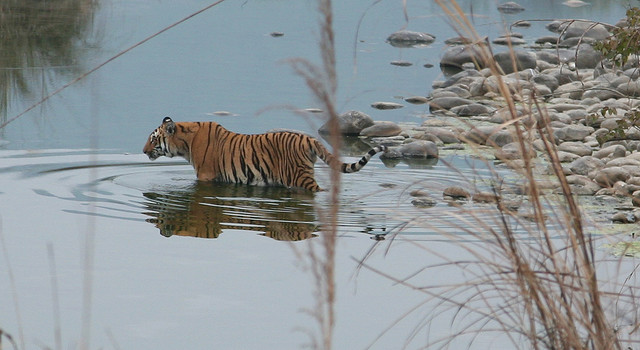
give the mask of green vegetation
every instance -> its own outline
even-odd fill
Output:
[[[601,52],[605,58],[609,60],[614,66],[622,68],[631,60],[637,61],[640,50],[640,8],[634,7],[627,10],[626,15],[626,19],[622,25],[613,27],[611,36],[607,39],[593,44],[594,49]],[[614,140],[625,139],[629,128],[634,128],[640,130],[640,111],[636,110],[629,110],[624,114],[623,118],[617,120],[617,127],[611,130],[606,134],[599,136],[598,141],[602,144],[607,141]],[[615,108],[604,107],[599,114],[604,117],[608,115],[612,116],[618,114]],[[598,118],[597,113],[590,116],[594,119]]]

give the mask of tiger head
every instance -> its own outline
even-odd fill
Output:
[[[149,137],[142,151],[148,156],[150,160],[154,160],[162,156],[172,157],[176,155],[177,149],[171,145],[170,139],[176,132],[176,125],[170,117],[165,117],[162,122],[162,125],[153,131]]]

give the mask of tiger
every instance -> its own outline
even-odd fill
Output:
[[[179,156],[184,158],[194,167],[198,181],[210,181],[265,186],[282,186],[292,188],[300,188],[313,192],[323,191],[314,178],[314,165],[318,157],[331,167],[345,173],[357,172],[368,163],[372,156],[380,152],[387,152],[387,147],[383,145],[375,146],[356,163],[343,163],[326,149],[317,139],[299,132],[285,131],[271,132],[260,134],[243,134],[232,132],[215,122],[175,122],[169,117],[164,117],[161,125],[150,134],[143,149],[143,153],[152,161],[162,156],[170,157]]]

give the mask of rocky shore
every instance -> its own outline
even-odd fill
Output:
[[[492,44],[510,43],[514,49],[492,54],[493,59],[502,70],[500,77],[493,75],[483,54],[488,44],[466,44],[469,40],[457,37],[446,41],[452,43],[442,56],[440,64],[443,71],[458,70],[455,74],[447,75],[445,80],[433,82],[431,95],[405,98],[404,103],[428,104],[429,113],[421,125],[400,125],[385,121],[374,121],[363,112],[353,111],[341,115],[340,127],[343,134],[360,136],[370,143],[391,146],[383,158],[423,157],[438,157],[441,151],[474,147],[484,147],[482,154],[495,161],[516,169],[523,162],[515,136],[513,118],[505,98],[500,92],[500,83],[507,87],[516,104],[515,109],[531,155],[535,157],[541,184],[545,182],[546,174],[550,174],[543,144],[537,132],[536,125],[548,119],[564,172],[574,194],[580,196],[591,196],[610,209],[608,220],[618,223],[633,223],[640,220],[640,130],[634,127],[626,129],[623,137],[603,142],[603,137],[618,127],[626,112],[634,112],[640,104],[640,59],[633,56],[623,68],[615,67],[590,45],[609,36],[610,27],[586,21],[551,22],[547,28],[556,35],[537,39],[524,48],[516,48],[516,44],[526,44],[526,40],[517,35],[501,37]],[[485,193],[459,193],[459,188],[456,199],[495,202],[495,196]],[[388,39],[407,38],[408,42],[436,40],[432,35],[403,35],[395,33]],[[404,107],[399,103],[375,102],[371,107],[381,110]],[[435,202],[415,193],[415,206],[432,206]],[[548,191],[560,191],[552,183]],[[443,193],[443,197],[451,197],[450,193]]]

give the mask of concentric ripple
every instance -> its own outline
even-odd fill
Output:
[[[163,237],[184,236],[206,238],[218,238],[222,233],[237,230],[254,232],[279,240],[303,240],[322,233],[321,219],[330,205],[328,191],[315,194],[280,188],[197,182],[191,166],[182,161],[168,160],[149,162],[144,155],[109,154],[87,150],[79,151],[52,150],[36,152],[0,152],[1,163],[0,177],[10,177],[13,188],[27,190],[26,200],[37,200],[43,196],[55,200],[62,211],[83,215],[95,215],[117,219],[123,222],[130,220],[145,221],[156,227]],[[442,192],[446,187],[459,186],[471,192],[490,189],[492,181],[491,171],[479,162],[455,155],[440,160],[406,161],[386,165],[376,158],[358,173],[342,175],[339,225],[341,235],[368,234],[379,239],[390,233],[404,233],[417,238],[443,234],[462,235],[469,233],[469,227],[492,229],[502,225],[495,209],[490,204],[473,204],[469,202],[459,206],[443,200]],[[329,188],[329,169],[319,163],[316,167],[316,176],[322,187]],[[431,198],[432,204],[425,207],[412,204],[416,198],[416,191]],[[96,209],[87,209],[90,202]]]

